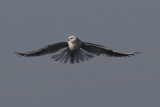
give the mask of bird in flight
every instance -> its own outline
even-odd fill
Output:
[[[52,54],[52,58],[56,61],[62,62],[65,63],[70,62],[72,64],[82,62],[86,60],[88,60],[96,56],[104,55],[112,57],[128,57],[133,56],[140,53],[141,52],[128,53],[124,53],[113,50],[109,48],[104,47],[104,46],[87,42],[84,42],[82,41],[77,37],[73,35],[71,37],[70,35],[67,41],[68,42],[61,42],[49,45],[45,47],[38,50],[24,53],[16,52],[15,53],[21,56],[29,57],[40,56],[47,54],[55,53],[54,54],[53,56]]]

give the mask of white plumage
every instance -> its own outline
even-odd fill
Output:
[[[39,56],[47,54],[56,53],[51,57],[56,61],[62,62],[64,63],[68,63],[66,62],[70,61],[70,63],[77,63],[82,62],[86,60],[88,60],[94,57],[94,56],[105,55],[113,57],[129,57],[140,53],[141,52],[128,53],[124,53],[112,50],[113,49],[109,49],[101,45],[99,45],[87,42],[84,42],[80,40],[76,36],[72,35],[71,37],[70,35],[67,42],[60,42],[55,44],[49,45],[45,47],[38,50],[25,53],[15,52],[16,54],[27,57]],[[59,51],[61,52],[58,52]]]

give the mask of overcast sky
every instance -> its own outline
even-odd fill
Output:
[[[158,0],[1,0],[0,3],[0,66],[0,107],[160,107],[160,51],[160,1]],[[49,55],[33,58],[28,58],[20,57],[14,54],[13,51],[23,52],[32,51],[53,43],[65,41],[67,40],[68,36],[73,34],[76,35],[83,41],[99,44],[124,52],[142,51],[142,53],[136,56],[128,58],[113,58],[103,56],[97,57],[85,62],[77,64],[65,64],[57,62],[51,59]]]

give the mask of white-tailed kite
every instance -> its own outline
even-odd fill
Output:
[[[116,51],[113,50],[105,47],[104,46],[82,41],[78,38],[76,36],[72,35],[71,37],[70,35],[67,42],[61,42],[54,44],[52,44],[38,50],[25,53],[15,52],[17,54],[21,56],[29,57],[40,56],[47,54],[55,53],[52,57],[55,61],[64,62],[62,63],[67,63],[69,60],[71,64],[76,63],[78,63],[82,61],[88,60],[94,57],[94,56],[98,56],[103,55],[114,57],[128,57],[133,56],[140,53],[141,52],[128,53],[124,53]],[[61,51],[58,53],[56,52]]]

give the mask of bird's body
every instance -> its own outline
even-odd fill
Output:
[[[108,48],[105,48],[104,46],[91,43],[81,41],[80,39],[73,35],[71,37],[70,35],[67,42],[60,42],[55,44],[49,45],[36,51],[32,51],[27,53],[24,53],[14,52],[19,55],[28,57],[39,56],[52,53],[56,53],[51,57],[57,61],[58,61],[66,63],[70,60],[70,63],[74,63],[74,62],[78,63],[82,61],[88,60],[94,57],[94,56],[105,55],[113,57],[127,57],[135,55],[141,52],[130,53],[126,53],[118,52]],[[56,52],[61,51],[58,53]]]
[[[81,46],[82,45],[82,41],[81,41],[76,37],[73,35],[69,37],[67,42],[69,47],[69,49],[75,51],[73,50],[78,50]]]

